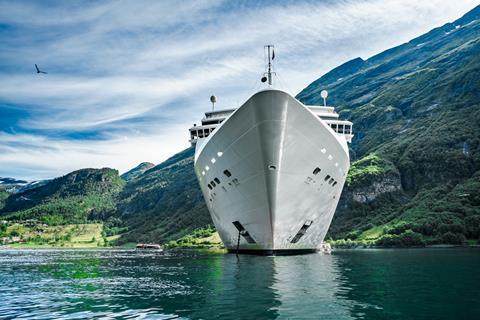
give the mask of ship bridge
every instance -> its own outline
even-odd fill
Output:
[[[204,117],[201,121],[201,125],[194,124],[189,130],[190,132],[190,141],[193,146],[196,143],[198,139],[205,138],[209,136],[214,129],[233,113],[237,108],[229,108],[231,109],[226,109],[206,112]],[[334,107],[328,106],[310,106],[304,106],[321,119],[324,120],[327,125],[329,125],[334,132],[345,137],[346,141],[350,143],[353,137],[352,122],[344,120],[340,120],[338,113],[335,112]]]
[[[351,143],[353,136],[352,126],[353,126],[352,122],[344,120],[340,120],[338,113],[335,112],[334,107],[328,106],[306,106],[310,111],[323,120],[338,134],[344,136],[347,142]]]
[[[190,143],[195,144],[198,139],[205,138],[209,136],[219,124],[223,122],[226,118],[236,110],[234,107],[230,109],[226,109],[214,111],[206,112],[204,117],[201,121],[201,125],[198,126],[195,124],[189,129],[190,133]]]

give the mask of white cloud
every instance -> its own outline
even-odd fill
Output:
[[[4,134],[0,140],[0,175],[7,174],[29,179],[47,175],[55,175],[86,166],[107,166],[125,169],[142,161],[161,161],[187,145],[187,129],[193,122],[198,121],[208,106],[208,97],[214,92],[219,98],[218,107],[238,106],[260,86],[259,79],[263,69],[263,45],[270,42],[276,45],[276,66],[282,88],[294,94],[335,66],[358,56],[365,58],[399,44],[459,17],[478,3],[470,0],[456,1],[389,1],[372,0],[366,1],[288,2],[266,5],[239,4],[235,2],[203,1],[110,1],[86,4],[82,2],[57,2],[58,6],[46,7],[43,2],[0,2],[0,23],[11,25],[13,34],[3,31],[0,35],[0,73],[0,102],[21,106],[30,116],[19,119],[15,131],[29,130],[29,134]],[[97,131],[103,140],[71,140],[52,135],[51,130],[65,132]],[[32,72],[34,62],[48,71],[49,75],[37,75]],[[18,145],[13,149],[8,139],[17,139]]]

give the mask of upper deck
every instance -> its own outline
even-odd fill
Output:
[[[194,124],[189,130],[190,132],[190,141],[193,145],[199,139],[208,137],[214,129],[232,114],[237,109],[231,108],[227,109],[206,112],[204,117],[201,121],[201,125]],[[335,112],[334,107],[328,106],[305,106],[313,113],[327,123],[333,131],[340,135],[344,136],[347,142],[350,142],[353,137],[352,122],[344,120],[339,120],[339,115]]]

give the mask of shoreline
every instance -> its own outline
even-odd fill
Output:
[[[78,250],[119,250],[144,251],[154,252],[157,250],[139,249],[134,248],[136,247],[126,246],[93,247],[83,247],[39,246],[16,246],[0,245],[0,251],[5,250]],[[332,247],[333,250],[362,250],[381,249],[385,250],[394,249],[468,249],[466,248],[475,249],[480,248],[480,245],[461,245],[439,244],[437,245],[403,247],[392,247],[370,246],[354,246],[348,247],[344,246]],[[163,252],[166,251],[200,251],[222,253],[228,253],[227,249],[220,247],[195,247],[188,246],[184,247],[175,247],[171,248],[165,247]]]

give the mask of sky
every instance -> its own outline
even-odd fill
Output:
[[[367,58],[454,20],[478,5],[480,1],[462,0],[268,1],[213,1],[207,0],[165,1],[0,1],[0,176],[29,180],[46,179],[66,174],[76,169],[109,167],[118,169],[122,173],[146,160],[157,164],[189,146],[188,128],[197,123],[211,107],[209,97],[214,93],[217,97],[217,109],[237,107],[263,86],[260,79],[264,71],[264,44],[275,44],[275,70],[278,74],[277,87],[295,95],[310,83],[333,68],[356,57]],[[36,74],[35,64],[49,74]]]

